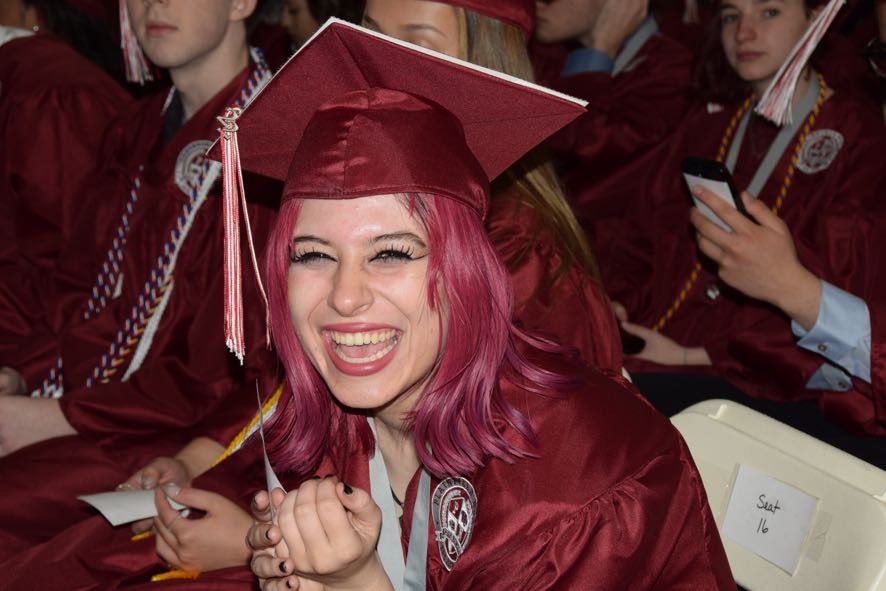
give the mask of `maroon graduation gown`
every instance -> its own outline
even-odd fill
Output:
[[[516,189],[497,193],[492,200],[486,224],[491,240],[509,269],[514,290],[515,318],[526,327],[546,334],[559,343],[577,348],[585,362],[596,368],[620,372],[622,365],[622,353],[617,324],[609,300],[595,279],[576,265],[560,272],[562,256],[551,233],[538,227],[540,222],[535,210],[524,203]]]
[[[538,457],[509,464],[493,460],[468,478],[477,492],[476,518],[471,541],[451,572],[444,569],[431,526],[427,543],[427,589],[453,589],[735,589],[734,583],[698,472],[681,438],[667,420],[641,400],[626,382],[587,369],[582,389],[566,395],[530,393],[507,380],[502,383],[507,398],[528,419],[539,439]],[[93,520],[80,525],[77,533],[95,544],[83,544],[69,531],[50,543],[28,551],[7,562],[11,582],[58,581],[44,566],[53,555],[58,561],[54,568],[73,589],[118,588],[128,566],[139,573],[126,580],[134,584],[151,572],[148,557],[153,551],[153,542],[126,543],[126,532],[111,534],[108,527]],[[317,474],[333,473],[350,484],[369,490],[368,456],[365,450],[337,450],[325,458]],[[215,490],[230,488],[230,481],[262,487],[262,478],[253,471],[244,475],[244,454],[255,455],[255,446],[240,452],[205,475],[199,484]],[[203,573],[196,583],[185,581],[155,583],[149,588],[198,588],[251,589],[246,567]],[[405,554],[419,479],[417,473],[407,490],[402,542]],[[526,445],[515,432],[508,430],[505,436],[514,443]],[[228,493],[232,497],[248,504],[249,494]],[[432,478],[431,491],[439,481]]]
[[[83,207],[82,195],[90,180],[101,168],[100,147],[105,133],[118,113],[130,104],[131,98],[116,82],[60,39],[50,34],[37,34],[12,40],[0,46],[0,160],[0,345],[17,346],[43,313],[43,298],[61,246],[70,233]]]
[[[146,307],[151,318],[161,318],[157,325],[141,322],[138,344],[127,342],[106,366],[117,371],[85,387],[121,329],[125,329],[147,281],[187,199],[176,183],[176,164],[180,154],[202,154],[206,146],[188,151],[194,140],[215,136],[216,116],[237,97],[252,71],[244,71],[190,120],[165,147],[161,145],[163,97],[146,100],[131,116],[127,137],[134,141],[121,147],[122,167],[110,176],[109,191],[129,186],[137,173],[142,180],[138,200],[132,208],[120,267],[123,279],[119,297],[109,297],[103,310],[64,329],[56,340],[39,345],[63,362],[61,409],[79,437],[55,439],[0,459],[0,480],[9,491],[0,498],[0,527],[38,540],[66,525],[65,516],[79,504],[74,495],[112,488],[121,481],[119,475],[103,478],[93,472],[93,466],[116,461],[126,476],[157,455],[172,454],[196,436],[206,436],[225,444],[252,413],[255,405],[255,380],[274,365],[265,347],[264,317],[250,264],[243,265],[247,360],[244,367],[225,348],[223,332],[223,230],[221,226],[220,184],[216,184],[192,220],[178,255],[167,299]],[[86,261],[107,250],[91,251],[86,245],[118,224],[113,213],[120,213],[123,203],[110,199],[96,206],[95,215],[78,228],[81,248],[69,252]],[[251,191],[250,218],[257,247],[260,251],[275,217],[279,189],[273,192]],[[32,516],[41,526],[13,527],[23,504],[34,486],[41,488],[42,511]],[[82,477],[68,479],[71,487],[49,486],[57,481],[55,457],[73,444],[83,448],[66,470]],[[71,263],[69,286],[93,285],[98,264],[81,266]],[[83,292],[73,289],[59,292],[68,306],[66,314],[83,316]],[[125,380],[128,368],[142,351],[142,365]],[[45,368],[45,354],[29,367]],[[193,163],[179,163],[179,171],[193,169]],[[127,160],[144,164],[144,170],[129,166]],[[151,337],[149,349],[139,349]],[[73,511],[71,521],[81,516]],[[122,193],[108,193],[118,199]]]
[[[556,63],[555,73],[542,74],[544,83],[559,91],[589,101],[587,112],[550,139],[548,143],[559,161],[558,168],[579,220],[590,230],[597,228],[595,222],[604,218],[622,215],[626,204],[621,200],[603,199],[600,193],[592,190],[601,180],[644,154],[671,134],[685,111],[692,61],[692,56],[682,45],[659,33],[650,37],[622,72],[612,75],[606,72],[588,72],[565,77],[558,76],[563,61]]]
[[[878,188],[882,186],[883,168],[877,156],[886,150],[883,122],[868,117],[869,110],[847,93],[835,92],[825,103],[811,131],[819,136],[842,139],[840,150],[800,156],[808,164],[832,162],[821,170],[809,172],[797,169],[780,214],[792,232],[800,260],[812,272],[835,285],[875,303],[882,300],[885,285],[870,257],[884,248],[881,231],[886,205]],[[886,434],[882,411],[876,416],[873,408],[883,409],[883,390],[857,387],[846,393],[806,389],[806,384],[823,359],[796,346],[788,317],[771,307],[735,292],[717,280],[715,266],[707,263],[681,306],[661,331],[684,346],[705,348],[714,365],[711,369],[751,396],[779,400],[817,399],[823,411],[855,433]],[[633,322],[653,327],[676,299],[698,257],[697,243],[688,220],[690,204],[680,173],[680,161],[687,155],[715,158],[725,129],[738,106],[703,106],[694,111],[670,142],[621,175],[613,176],[601,190],[641,194],[642,202],[630,214],[631,221],[611,258],[604,259],[604,281],[612,299],[625,305]],[[746,187],[775,132],[757,119],[747,134],[734,173],[738,189]],[[788,148],[758,197],[771,207],[783,183],[793,147]],[[625,365],[632,371],[685,371],[686,367],[664,367],[628,358]]]

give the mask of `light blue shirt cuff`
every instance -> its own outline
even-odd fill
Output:
[[[611,73],[614,66],[614,60],[604,53],[596,49],[590,48],[582,48],[571,51],[568,55],[565,64],[561,71],[561,75],[565,77],[583,73],[598,72]]]
[[[807,384],[808,388],[819,389],[848,390],[851,385],[846,374],[850,374],[870,383],[870,362],[871,330],[869,309],[863,300],[822,280],[822,294],[818,315],[815,324],[808,333],[797,322],[792,322],[792,332],[800,338],[797,345],[822,356],[834,365],[825,364],[814,374]]]

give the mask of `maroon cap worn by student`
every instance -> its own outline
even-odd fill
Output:
[[[585,103],[538,86],[340,21],[331,20],[295,54],[245,109],[222,120],[221,140],[209,154],[224,163],[226,234],[235,250],[239,243],[236,199],[243,199],[239,168],[284,181],[283,201],[295,198],[337,199],[414,192],[430,193],[458,200],[483,217],[488,206],[488,183],[532,148],[583,113]],[[232,299],[226,309],[239,310],[239,255],[232,249],[231,260],[226,261]],[[233,312],[227,341],[235,352],[243,350],[236,334],[241,320]]]
[[[522,30],[528,39],[532,36],[535,18],[535,0],[435,0],[440,2],[463,8],[516,26]]]

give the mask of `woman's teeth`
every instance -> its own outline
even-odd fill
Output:
[[[332,341],[335,345],[334,349],[337,356],[348,363],[369,363],[382,358],[392,350],[399,340],[397,331],[389,328],[389,330],[365,332],[344,332],[330,331],[329,334]],[[388,343],[381,348],[368,355],[359,357],[352,357],[345,352],[345,347],[353,347],[382,344]]]
[[[368,332],[348,332],[348,333],[333,331],[329,332],[332,341],[338,345],[357,346],[380,343],[391,339],[396,336],[397,331],[392,329],[387,330]]]

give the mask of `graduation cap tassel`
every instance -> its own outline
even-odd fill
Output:
[[[240,229],[239,208],[242,207],[248,244],[259,291],[265,307],[266,344],[270,346],[268,301],[260,277],[249,220],[245,196],[237,135],[237,119],[242,111],[238,108],[228,108],[223,116],[217,118],[221,124],[220,135],[220,146],[222,153],[223,177],[224,271],[225,292],[224,297],[225,341],[230,351],[243,363],[245,352],[243,301],[242,288],[242,273],[240,255]]]
[[[147,81],[153,80],[150,68],[133,32],[126,0],[119,0],[121,47],[123,51],[126,77],[129,82],[136,82],[143,85]]]
[[[831,0],[820,11],[778,71],[756,107],[755,112],[780,126],[791,123],[792,102],[798,80],[806,64],[846,0]]]

